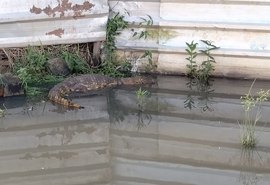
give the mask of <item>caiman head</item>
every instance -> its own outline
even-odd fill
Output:
[[[134,77],[124,78],[120,78],[118,81],[119,84],[122,85],[120,84],[127,85],[132,85],[147,84],[152,84],[156,83],[156,81],[153,77],[149,76],[136,76]]]

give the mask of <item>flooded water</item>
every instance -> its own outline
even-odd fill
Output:
[[[106,91],[98,95],[93,95],[74,99],[74,101],[81,104],[85,109],[71,111],[47,102],[41,102],[33,105],[25,103],[24,97],[17,97],[1,100],[7,108],[6,116],[0,121],[0,184],[7,185],[127,185],[270,185],[270,124],[270,102],[264,102],[260,122],[256,125],[257,147],[253,150],[242,150],[240,143],[240,124],[243,117],[243,108],[240,102],[240,96],[248,92],[252,81],[245,81],[218,79],[214,81],[212,86],[201,91],[196,88],[187,86],[187,79],[179,77],[158,77],[158,83],[151,87],[142,88],[151,92],[150,96],[142,98],[140,102],[136,95],[139,87],[121,87]],[[270,83],[256,81],[253,91],[270,88]]]

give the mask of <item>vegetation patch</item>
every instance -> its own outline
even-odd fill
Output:
[[[38,96],[42,94],[43,91],[42,88],[38,88],[40,85],[40,87],[44,85],[45,86],[51,83],[53,84],[58,82],[62,80],[63,79],[62,77],[54,76],[47,70],[47,61],[49,57],[48,52],[42,47],[30,47],[29,45],[29,47],[25,49],[25,55],[19,58],[16,58],[15,63],[13,70],[13,71],[21,80],[26,92],[26,95],[30,97],[34,96]]]
[[[151,95],[149,91],[148,90],[144,90],[141,88],[140,88],[136,91],[137,103],[138,108],[137,115],[137,126],[139,131],[142,127],[143,127],[150,124],[152,118],[151,114],[145,113],[145,110],[148,103],[148,99],[150,96]],[[147,121],[149,122],[144,122]]]
[[[150,96],[150,92],[146,90],[144,90],[141,88],[140,88],[136,91],[137,103],[137,104],[140,110],[143,111],[145,108],[146,103],[146,99]]]
[[[113,17],[108,20],[107,27],[107,36],[104,48],[104,52],[105,56],[103,60],[97,68],[98,73],[111,76],[114,77],[119,77],[130,76],[131,64],[126,61],[119,61],[119,58],[117,57],[116,50],[116,36],[120,34],[121,32],[122,31],[128,27],[128,22],[124,20],[124,15],[120,15],[120,13],[116,13]]]
[[[187,76],[195,80],[194,81],[195,83],[206,84],[208,84],[211,76],[215,69],[214,64],[216,62],[214,58],[211,53],[214,49],[215,50],[220,48],[216,46],[210,41],[206,40],[201,40],[202,43],[206,46],[204,49],[198,50],[197,47],[198,43],[196,43],[193,41],[190,43],[186,43],[187,47],[186,51],[188,55],[189,56],[185,59],[188,61],[187,68]],[[205,56],[205,58],[199,65],[196,60],[199,54]]]
[[[191,109],[199,107],[203,111],[212,111],[211,104],[211,94],[214,90],[212,89],[211,76],[215,69],[214,65],[216,62],[214,58],[211,53],[214,49],[215,50],[220,48],[216,46],[210,41],[206,40],[201,40],[202,44],[206,47],[202,49],[197,49],[198,43],[193,41],[190,43],[186,43],[187,47],[186,51],[189,56],[185,59],[188,61],[187,68],[187,74],[189,81],[187,84],[189,91],[187,98],[184,103],[185,108]],[[197,58],[200,54],[203,58],[203,60],[198,62]],[[194,98],[198,96],[198,98]]]
[[[93,63],[91,59],[91,46],[88,44],[73,44],[69,45],[62,45],[40,46],[29,46],[25,48],[7,48],[2,50],[4,55],[8,58],[9,64],[9,71],[18,76],[22,82],[27,96],[30,100],[37,98],[35,97],[43,98],[47,95],[48,87],[51,87],[57,83],[61,82],[65,77],[64,75],[54,75],[49,69],[48,60],[57,57],[62,58],[66,62],[72,75],[73,74],[90,73]]]
[[[243,106],[244,112],[244,118],[240,124],[241,128],[241,143],[244,148],[254,148],[256,145],[256,136],[255,131],[256,125],[260,119],[261,115],[262,105],[263,102],[267,101],[270,95],[270,90],[265,91],[261,89],[260,91],[255,94],[257,95],[252,95],[251,92],[253,86],[255,82],[255,80],[254,80],[247,94],[241,97],[241,102]]]

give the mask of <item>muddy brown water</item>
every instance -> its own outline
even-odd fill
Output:
[[[142,106],[138,105],[136,93],[139,87],[121,87],[106,91],[98,95],[94,95],[73,99],[86,107],[81,110],[66,110],[62,107],[53,105],[49,102],[42,102],[34,104],[27,104],[22,97],[16,97],[1,100],[8,109],[5,117],[0,120],[0,184],[7,185],[137,185],[270,185],[270,179],[270,117],[270,102],[265,102],[262,109],[260,122],[256,128],[256,133],[258,144],[254,150],[242,150],[240,143],[240,128],[239,124],[243,118],[243,109],[239,99],[241,95],[247,93],[252,81],[216,79],[211,87],[204,92],[199,92],[195,87],[191,91],[187,86],[187,79],[179,77],[158,77],[158,83],[151,87],[143,87],[151,92],[151,96],[144,98]],[[256,81],[253,91],[257,91],[262,88],[266,89],[270,87],[270,82],[264,81]]]

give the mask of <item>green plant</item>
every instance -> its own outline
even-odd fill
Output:
[[[211,41],[204,40],[200,40],[206,45],[206,48],[203,50],[199,50],[201,54],[205,55],[206,56],[206,60],[202,61],[202,64],[201,64],[199,69],[198,72],[199,75],[198,76],[200,81],[206,83],[209,81],[210,75],[214,72],[215,68],[214,67],[214,63],[216,63],[216,62],[213,56],[211,56],[211,51],[218,49],[220,48],[214,45],[213,45]]]
[[[264,91],[266,90],[261,90],[257,92],[257,96],[253,96],[251,93],[252,88],[255,82],[255,80],[254,80],[247,94],[241,97],[241,102],[243,106],[244,112],[244,120],[243,118],[241,128],[242,128],[241,139],[241,143],[244,148],[254,148],[256,144],[256,140],[255,129],[256,125],[259,120],[261,116],[261,106],[264,101],[267,101],[270,95],[270,90]]]
[[[145,103],[146,98],[150,96],[150,92],[146,90],[144,90],[141,88],[140,88],[136,91],[136,95],[138,103],[137,103],[139,107],[139,108],[143,110],[146,103],[146,101]]]
[[[48,59],[47,54],[44,49],[43,47],[36,47],[30,46],[26,48],[25,55],[21,57],[17,63],[16,62],[15,72],[23,82],[23,83],[26,87],[29,83],[35,83],[41,81],[42,81],[43,77],[47,74],[46,67],[46,62]]]
[[[100,73],[111,76],[116,77],[120,77],[129,76],[130,74],[131,66],[126,60],[124,61],[119,61],[119,58],[117,57],[116,50],[115,39],[116,41],[116,36],[120,34],[122,30],[126,29],[128,26],[128,21],[124,21],[124,15],[120,15],[118,11],[113,17],[108,20],[107,27],[107,35],[105,44],[104,48],[105,54],[105,58],[97,69],[97,72]]]
[[[186,65],[188,70],[187,73],[188,77],[191,77],[192,78],[197,76],[197,70],[198,70],[197,68],[198,66],[195,60],[198,54],[196,50],[197,50],[197,47],[198,43],[194,43],[194,41],[190,42],[192,43],[186,43],[186,44],[188,48],[186,49],[185,49],[188,54],[188,57],[185,59],[189,61],[189,64]]]
[[[53,76],[47,69],[47,62],[49,53],[42,46],[40,47],[36,47],[30,46],[25,49],[25,53],[21,57],[17,59],[15,64],[14,71],[18,76],[21,80],[27,96],[29,98],[35,96],[39,96],[44,92],[44,88],[42,88],[42,86],[46,86],[50,84],[54,84],[63,80],[63,77]]]
[[[28,87],[28,83],[31,81],[32,77],[32,76],[29,72],[28,74],[28,69],[24,67],[20,68],[16,71],[16,72],[18,76],[22,81],[22,85],[26,88]]]
[[[65,52],[65,50],[61,52],[61,56],[66,62],[68,66],[68,67],[72,73],[81,74],[88,73],[92,72],[90,67],[86,61],[81,57],[80,56],[78,52],[76,53],[72,53],[66,50]]]
[[[41,75],[45,73],[46,69],[46,62],[48,59],[48,58],[47,54],[42,46],[38,48],[39,47],[35,47],[29,46],[26,51],[25,60],[27,63],[27,65],[29,72],[36,75],[40,74]]]
[[[188,77],[195,79],[197,83],[204,84],[208,84],[211,75],[214,71],[215,70],[214,65],[216,62],[214,58],[211,54],[211,51],[218,49],[220,47],[215,46],[211,41],[203,40],[200,41],[207,46],[206,47],[205,49],[199,50],[199,54],[197,51],[197,47],[198,43],[194,43],[194,40],[190,43],[186,43],[187,47],[186,52],[188,53],[188,57],[185,59],[189,62],[186,66],[188,71],[187,72]],[[200,65],[198,65],[196,61],[196,56],[197,58],[198,54],[203,55],[207,58],[206,59],[202,61]]]
[[[125,29],[129,26],[129,22],[124,20],[125,16],[124,15],[120,15],[119,11],[113,17],[108,20],[107,27],[107,35],[105,44],[104,49],[105,54],[105,58],[102,62],[98,67],[96,71],[103,74],[115,77],[120,77],[131,76],[131,69],[132,67],[129,61],[125,59],[124,60],[120,60],[116,53],[116,45],[115,41],[117,36]],[[139,19],[143,20],[139,23],[139,27],[149,27],[153,24],[153,20],[151,16],[147,14],[148,18],[144,18],[142,17]],[[133,33],[133,37],[137,37],[139,39],[143,38],[146,39],[150,34],[146,28],[145,30],[140,32],[135,32],[132,28]],[[152,59],[152,52],[147,50],[143,56],[144,57],[146,57],[149,63],[146,67],[153,69],[155,65],[153,64]],[[128,11],[126,13],[129,15]]]
[[[105,46],[106,57],[114,57],[115,52],[116,48],[115,42],[116,36],[120,34],[122,30],[126,29],[128,26],[128,21],[125,21],[124,19],[124,15],[120,15],[119,11],[116,15],[108,20],[107,27],[107,34]]]
[[[36,97],[41,97],[41,95],[44,95],[45,97],[44,92],[48,91],[46,90],[48,89],[43,87],[46,85],[52,85],[56,83],[60,82],[65,79],[62,77],[53,76],[49,74],[46,74],[38,80],[38,76],[36,76],[30,73],[26,67],[22,67],[17,70],[17,74],[20,79],[21,79],[23,87],[24,87],[26,94],[29,99],[36,99]]]

